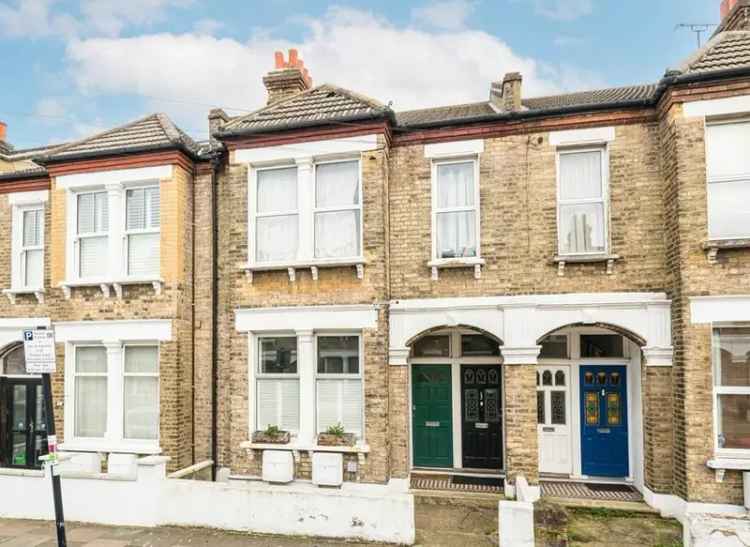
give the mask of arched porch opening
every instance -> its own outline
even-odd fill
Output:
[[[478,471],[499,475],[504,468],[503,397],[502,340],[483,329],[468,325],[431,327],[408,340],[409,355],[410,433],[411,444],[410,461],[412,470],[427,470]]]

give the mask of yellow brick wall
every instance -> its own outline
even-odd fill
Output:
[[[51,186],[49,206],[50,214],[50,237],[47,244],[48,252],[50,259],[50,283],[52,287],[56,287],[66,279],[66,238],[67,234],[66,221],[66,190],[57,188],[55,179],[52,179]]]
[[[172,179],[164,179],[160,181],[161,207],[161,275],[167,285],[184,281],[185,252],[182,242],[185,233],[187,220],[186,215],[186,202],[188,191],[188,186],[191,182],[191,176],[182,167],[174,166]]]

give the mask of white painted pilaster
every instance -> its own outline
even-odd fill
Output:
[[[310,157],[296,159],[298,180],[299,240],[298,257],[310,257],[314,256],[314,230],[310,229],[313,224],[313,213],[311,207],[299,207],[299,204],[314,203],[314,172],[313,159]]]
[[[122,378],[123,368],[123,348],[121,340],[104,340],[103,344],[106,350],[107,358],[107,369],[108,373],[107,392],[108,401],[107,408],[108,409],[106,438],[113,442],[119,442],[123,437],[123,382],[113,381],[113,378]],[[120,412],[116,411],[120,408]]]
[[[119,278],[123,276],[125,267],[122,262],[121,258],[123,254],[123,212],[124,208],[122,187],[118,184],[111,184],[106,187],[108,198],[109,238],[108,246],[109,250],[109,273],[108,278]]]
[[[315,415],[312,411],[315,407],[315,366],[314,335],[312,330],[297,330],[296,334],[298,339],[298,353],[297,358],[300,387],[300,428],[297,440],[302,444],[314,444],[316,438]]]

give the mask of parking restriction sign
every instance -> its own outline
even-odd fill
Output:
[[[23,332],[24,342],[24,349],[26,365],[26,372],[29,374],[48,374],[56,372],[55,357],[55,347],[54,332],[50,330],[38,330],[27,330]]]

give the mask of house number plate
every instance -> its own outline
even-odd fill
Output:
[[[476,424],[475,422],[475,428],[478,429],[488,429],[488,423],[481,423],[477,422]]]
[[[435,428],[436,427],[440,427],[441,422],[439,421],[426,421],[425,423],[425,427]]]
[[[551,433],[555,432],[555,428],[553,427],[544,427],[542,428],[543,432],[547,433]]]
[[[611,433],[611,430],[608,428],[598,428],[597,431],[597,433],[602,434],[607,434]]]

